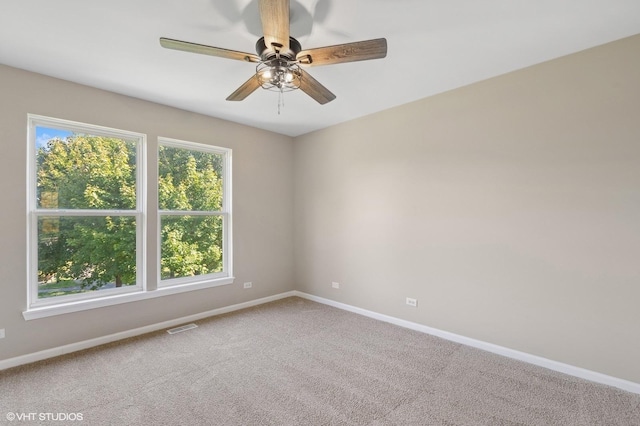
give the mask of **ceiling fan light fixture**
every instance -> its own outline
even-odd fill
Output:
[[[294,73],[289,70],[288,69],[285,73],[284,78],[285,76],[285,82],[287,83],[291,83],[294,79]]]
[[[263,89],[281,92],[295,90],[299,88],[301,83],[302,73],[300,68],[295,62],[286,60],[282,58],[274,58],[259,63],[256,68],[256,77]]]

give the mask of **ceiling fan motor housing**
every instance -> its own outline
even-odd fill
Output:
[[[273,45],[275,46],[267,46],[264,37],[260,37],[256,43],[256,53],[261,57],[262,61],[266,61],[275,57],[278,55],[285,58],[290,61],[295,61],[297,54],[302,50],[301,45],[294,37],[289,37],[289,48],[287,49],[279,50],[284,46]]]

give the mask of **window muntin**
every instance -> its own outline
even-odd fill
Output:
[[[142,155],[144,135],[80,123],[29,115],[29,209],[30,215],[29,308],[79,301],[143,290],[142,243],[143,232],[142,189]]]
[[[228,149],[165,138],[160,138],[158,150],[158,194],[160,255],[159,268],[159,286],[164,287],[194,283],[222,278],[231,277],[230,244],[230,169],[231,153]]]

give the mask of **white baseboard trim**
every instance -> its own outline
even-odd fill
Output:
[[[291,291],[272,296],[215,309],[208,311],[155,324],[92,339],[70,344],[0,361],[0,371],[6,369],[54,357],[116,341],[164,329],[171,328],[186,323],[192,322],[206,318],[231,312],[294,296],[295,292]]]
[[[143,327],[66,345],[4,360],[0,360],[0,370],[6,369],[86,349],[108,343],[156,331],[173,327],[186,323],[251,307],[294,296],[303,298],[406,328],[443,338],[451,341],[536,365],[566,374],[594,382],[615,387],[633,393],[640,394],[640,384],[534,355],[452,333],[353,306],[332,300],[316,296],[295,290],[263,298],[224,307]]]
[[[543,367],[555,371],[594,382],[618,388],[633,393],[640,394],[640,384],[556,361],[519,351],[497,345],[448,332],[405,320],[367,310],[332,300],[293,290],[293,295],[344,310],[396,325],[442,338],[451,341],[483,350],[507,357]]]

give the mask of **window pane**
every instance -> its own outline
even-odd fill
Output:
[[[44,209],[105,209],[132,210],[136,208],[136,142],[117,138],[75,133],[58,129],[36,126],[37,178],[37,208]]]
[[[102,217],[70,217],[52,216],[38,218],[38,298],[44,298],[95,291],[131,285],[135,285],[136,277],[136,219],[130,216]]]
[[[182,148],[159,146],[159,210],[198,211],[221,211],[223,195],[223,177],[224,155]]]
[[[223,216],[161,216],[161,279],[169,279],[216,273],[223,271],[223,257],[222,240]]]

